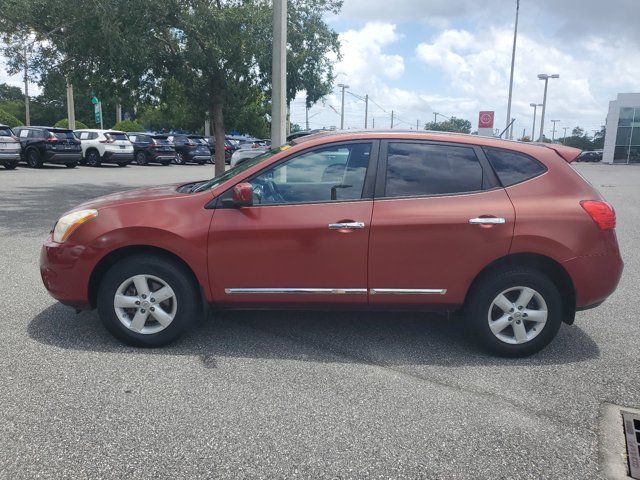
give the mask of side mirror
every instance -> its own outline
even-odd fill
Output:
[[[234,187],[233,192],[232,198],[234,206],[241,207],[253,206],[253,187],[250,183],[244,182],[238,184]]]

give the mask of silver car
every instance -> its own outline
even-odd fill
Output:
[[[16,168],[21,158],[21,145],[19,139],[14,134],[9,126],[0,124],[0,163],[7,169],[11,170]]]

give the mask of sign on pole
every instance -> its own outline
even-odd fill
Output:
[[[478,128],[478,135],[483,136],[493,136],[494,121],[495,113],[494,111],[479,111]]]

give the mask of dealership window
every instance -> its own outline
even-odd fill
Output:
[[[614,163],[640,163],[640,107],[632,108],[628,107],[626,108],[621,108],[616,136],[616,143],[614,153]]]

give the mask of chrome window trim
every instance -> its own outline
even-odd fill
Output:
[[[447,290],[445,289],[403,289],[381,288],[373,288],[369,290],[372,295],[377,294],[404,295],[442,295],[446,294]]]
[[[367,294],[367,288],[225,288],[225,293],[228,294],[323,294],[340,295]]]

